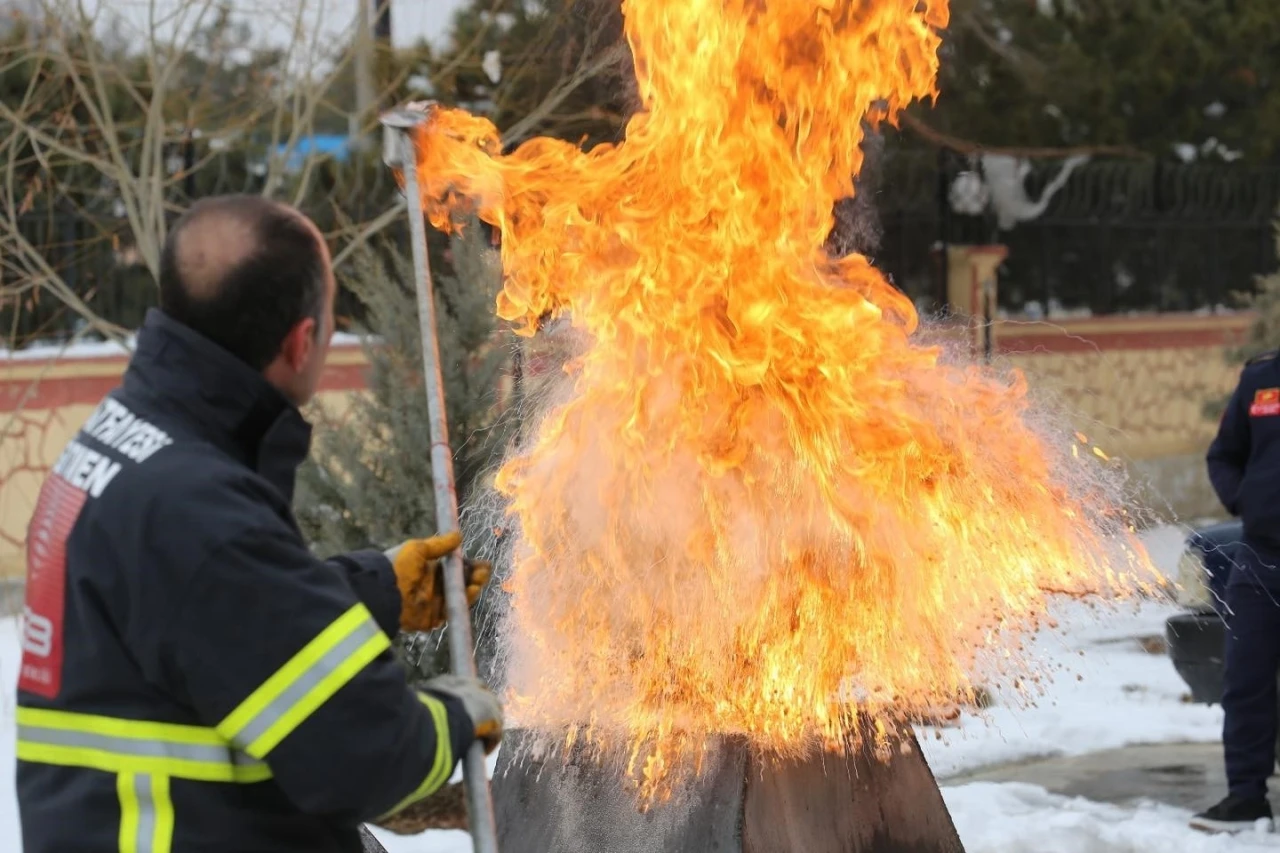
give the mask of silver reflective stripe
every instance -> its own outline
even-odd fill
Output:
[[[136,848],[137,853],[154,853],[153,840],[155,836],[156,816],[156,809],[153,788],[153,777],[149,774],[136,774],[133,778],[134,791],[137,799],[138,817]]]
[[[243,766],[247,767],[256,766],[266,766],[265,762],[255,758],[240,750],[236,749],[230,749],[230,756],[233,764],[237,766]]]
[[[360,624],[345,638],[306,669],[278,696],[245,724],[234,738],[236,743],[245,748],[252,744],[324,679],[345,662],[366,643],[380,634],[381,630],[375,622],[366,620]]]
[[[177,759],[221,765],[233,764],[241,766],[263,765],[263,763],[237,750],[214,745],[205,745],[119,737],[87,732],[41,727],[28,724],[18,724],[18,739],[30,743],[92,749],[132,757]]]

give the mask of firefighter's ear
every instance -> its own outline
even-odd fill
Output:
[[[286,335],[275,358],[264,370],[264,377],[296,406],[302,407],[315,395],[324,366],[326,343],[318,333],[316,318],[307,318],[298,322]]]
[[[303,373],[311,361],[318,342],[318,331],[316,318],[306,317],[298,322],[287,334],[282,343],[279,356],[292,373]]]

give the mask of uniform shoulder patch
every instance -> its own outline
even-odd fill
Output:
[[[1263,417],[1268,416],[1272,417],[1280,415],[1280,387],[1261,388],[1255,391],[1254,398],[1249,411],[1251,417]]]
[[[1246,366],[1273,360],[1280,354],[1280,350],[1271,350],[1273,351],[1264,352],[1254,356],[1246,361]]]

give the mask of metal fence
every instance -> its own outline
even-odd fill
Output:
[[[950,244],[1002,243],[1010,252],[999,272],[999,307],[1010,314],[1030,317],[1217,310],[1234,305],[1234,294],[1252,290],[1256,276],[1278,269],[1274,222],[1280,203],[1280,169],[1234,164],[1178,164],[1154,161],[1086,161],[1045,199],[1065,164],[1058,162],[984,162],[948,153],[891,152],[886,158],[878,205],[884,234],[875,262],[919,304],[934,309],[944,301],[946,269],[940,250]],[[1034,216],[1022,221],[1001,223],[990,201],[977,213],[984,196],[998,193],[991,185],[1019,167],[1026,170],[1014,188],[1013,208]]]
[[[1233,165],[1191,165],[1151,161],[1104,161],[1081,164],[1046,200],[1045,195],[1064,167],[1061,162],[1014,163],[970,158],[947,152],[896,149],[890,145],[873,167],[881,170],[875,200],[882,235],[872,260],[926,312],[945,306],[946,245],[998,242],[1009,246],[1009,255],[999,272],[999,308],[1010,315],[1027,317],[1214,310],[1233,304],[1233,293],[1251,290],[1256,276],[1278,268],[1273,221],[1280,203],[1280,168]],[[112,221],[110,199],[101,200],[94,215],[55,207],[23,216],[19,229],[97,313],[122,326],[135,327],[156,295],[146,268],[124,264],[111,234],[122,229],[121,220]],[[304,206],[327,230],[338,226],[338,211],[350,221],[367,221],[385,210],[396,190],[389,172],[373,156],[364,165],[329,163],[316,174],[313,197]],[[77,318],[52,297],[29,297],[0,305],[0,324],[20,341],[64,337],[75,330]],[[175,209],[199,195],[259,190],[261,170],[241,153],[211,160],[196,178],[176,184]],[[993,203],[978,209],[982,194],[1012,196],[1028,218],[1003,228]],[[1019,179],[998,187],[1012,168]]]
[[[11,342],[19,346],[41,341],[60,341],[76,333],[83,320],[54,295],[43,288],[24,288],[15,296],[13,288],[39,269],[15,249],[19,241],[35,248],[42,261],[72,289],[95,314],[124,328],[136,328],[158,295],[149,270],[129,249],[129,231],[124,211],[106,188],[91,197],[66,198],[52,195],[15,218],[15,227],[6,222],[1,227],[17,232],[0,235],[0,288],[0,327],[5,334],[0,346]],[[373,153],[360,162],[342,163],[320,156],[309,173],[310,191],[301,206],[325,232],[373,220],[388,209],[397,190],[394,178]],[[255,193],[263,191],[266,172],[265,163],[238,150],[215,156],[188,146],[182,161],[174,164],[173,169],[189,168],[198,156],[204,165],[170,187],[167,205],[176,213],[198,197],[228,193]],[[305,162],[292,162],[283,189],[287,198]],[[359,311],[359,303],[349,294],[341,294],[338,308],[347,314]],[[404,240],[403,228],[398,221],[381,232],[385,238]]]

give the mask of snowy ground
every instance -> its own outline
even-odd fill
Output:
[[[943,789],[943,794],[967,853],[1220,853],[1280,849],[1280,836],[1258,832],[1231,837],[1203,835],[1185,827],[1189,813],[1153,802],[1134,809],[1057,796],[1035,786],[1010,783],[1003,784],[977,783]],[[451,850],[443,847],[422,849]]]
[[[9,362],[32,362],[80,359],[108,358],[131,354],[136,344],[136,334],[131,334],[124,339],[123,346],[111,341],[71,341],[58,343],[50,342],[37,343],[15,351],[0,346],[0,363]],[[362,341],[361,336],[352,333],[336,332],[331,339],[331,346],[358,346]]]
[[[1181,702],[1188,690],[1164,653],[1150,654],[1138,643],[1137,638],[1163,635],[1164,621],[1176,608],[1152,603],[1096,610],[1074,603],[1058,609],[1059,632],[1038,637],[1031,646],[1033,654],[1059,668],[1030,707],[1013,692],[996,692],[997,703],[979,716],[965,715],[959,729],[918,730],[922,748],[931,767],[940,779],[987,766],[1056,755],[1074,755],[1139,744],[1212,741],[1220,737],[1221,709]]]
[[[1033,653],[1061,668],[1032,707],[1011,704],[1016,697],[997,693],[997,704],[981,717],[964,716],[958,729],[919,730],[923,751],[944,786],[944,794],[968,853],[1198,853],[1232,850],[1280,850],[1280,836],[1207,837],[1186,829],[1187,812],[1153,803],[1134,809],[1064,798],[1029,785],[980,783],[946,785],[947,777],[986,766],[1048,755],[1070,755],[1135,744],[1217,741],[1221,724],[1221,710],[1182,703],[1185,688],[1165,655],[1146,653],[1137,641],[1139,637],[1163,635],[1163,621],[1175,608],[1156,604],[1099,610],[1071,603],[1058,610],[1060,629],[1034,641]],[[10,619],[0,621],[0,673],[6,681],[0,712],[0,851],[21,851],[13,791],[13,688],[17,667],[16,623]],[[471,848],[468,834],[460,832],[434,832],[408,838],[377,832],[390,853],[467,853]],[[1182,530],[1164,527],[1147,535],[1148,547],[1158,565],[1171,572],[1181,546]]]

